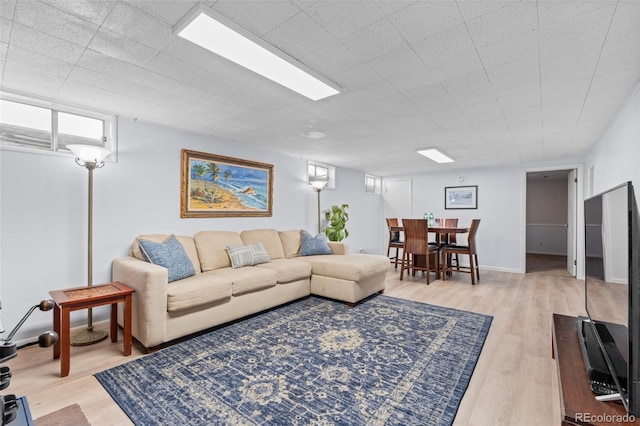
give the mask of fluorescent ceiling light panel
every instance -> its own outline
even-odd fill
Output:
[[[186,15],[174,28],[174,33],[206,49],[305,96],[313,100],[318,100],[340,93],[339,88],[332,83],[317,74],[290,56],[270,45],[232,21],[201,4],[199,4]]]
[[[455,161],[453,158],[445,154],[441,151],[434,147],[429,148],[425,148],[417,150],[418,153],[438,163],[450,163]]]

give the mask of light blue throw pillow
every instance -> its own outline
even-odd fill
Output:
[[[195,275],[195,269],[184,248],[172,233],[164,242],[160,243],[142,239],[138,240],[142,252],[148,262],[164,267],[168,269],[168,283]]]
[[[301,256],[324,255],[328,255],[333,254],[329,246],[325,234],[319,234],[314,237],[308,232],[303,230],[301,233],[301,248],[300,252]]]

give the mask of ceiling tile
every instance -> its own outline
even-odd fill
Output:
[[[272,2],[264,1],[247,0],[243,1],[221,1],[215,2],[212,7],[224,16],[234,21],[254,34],[262,36],[297,15],[301,13],[301,8],[292,2],[286,1],[278,1]]]
[[[334,42],[335,38],[322,27],[307,15],[303,13],[299,13],[279,25],[273,29],[264,34],[264,39],[275,47],[295,58],[300,58],[306,55]],[[304,37],[299,36],[304,33]]]
[[[15,15],[15,21],[43,32],[78,45],[85,46],[89,43],[96,33],[98,29],[98,25],[91,23],[73,15],[67,13],[48,4],[35,0],[28,1],[20,1],[16,4]]]
[[[589,41],[601,44],[610,26],[611,18],[615,8],[615,3],[608,3],[606,6],[584,13],[571,16],[561,20],[555,20],[548,24],[542,22],[540,26],[540,44],[542,51],[555,49],[562,46],[571,45],[576,45],[582,42]]]
[[[9,20],[13,19],[14,14],[15,10],[16,0],[0,0],[0,18],[11,19]]]
[[[344,88],[340,94],[315,102],[172,35],[170,27],[198,2],[191,0],[18,0],[0,0],[0,89],[27,92],[59,102],[68,102],[214,137],[249,147],[253,146],[383,175],[582,157],[603,132],[640,82],[640,3],[623,0],[520,1],[409,1],[291,0],[203,1],[251,32],[261,36]],[[415,148],[436,144],[460,157],[453,165],[439,165],[416,157]],[[328,134],[318,145],[301,135],[312,129]],[[396,149],[387,150],[391,139]]]
[[[38,70],[49,75],[66,78],[73,68],[72,64],[52,58],[12,45],[8,49],[7,60],[16,65],[20,65]]]
[[[168,24],[157,19],[126,3],[120,2],[114,6],[102,25],[102,28],[110,31],[110,32],[153,48],[160,51],[176,37],[172,34],[172,27]]]
[[[123,37],[117,34],[107,30],[101,29],[92,40],[88,47],[90,49],[100,53],[125,62],[138,65],[144,65],[157,55],[158,51],[135,41]]]
[[[341,38],[383,19],[384,15],[380,8],[374,2],[355,2],[342,0],[327,2],[319,1],[315,2],[305,9],[305,13],[308,15],[336,38]]]
[[[187,0],[172,2],[168,1],[146,0],[124,0],[129,4],[154,17],[173,26],[191,9],[199,2],[192,0]]]
[[[352,50],[356,55],[364,61],[371,59],[380,55],[400,48],[406,46],[406,41],[388,20],[383,19],[365,27],[341,39],[345,46]]]
[[[84,0],[42,0],[49,5],[96,25],[101,25],[111,9],[117,2],[116,0],[94,0],[90,1]]]
[[[82,83],[86,85],[108,90],[115,91],[123,86],[126,82],[126,81],[110,75],[79,67],[75,67],[68,77],[68,79],[77,82]]]
[[[0,17],[0,42],[7,43],[8,43],[10,38],[12,27],[13,22],[11,20]]]
[[[50,98],[54,97],[63,83],[65,79],[50,74],[38,69],[22,64],[7,61],[3,69],[2,86],[5,88],[26,93],[37,93],[41,96]]]
[[[425,65],[412,49],[407,46],[388,52],[374,58],[366,62],[376,73],[385,78],[390,78],[399,74],[418,69],[422,69]]]
[[[53,57],[62,61],[70,63],[76,63],[86,48],[58,38],[15,22],[12,29],[10,43],[15,46],[24,48],[45,56]]]
[[[406,40],[410,42],[421,40],[429,36],[463,23],[463,18],[460,13],[456,2],[446,2],[434,1],[420,2],[413,3],[390,16],[388,19]]]
[[[521,34],[537,30],[537,10],[535,2],[524,1],[512,3],[505,7],[497,9],[485,14],[467,21],[467,26],[476,46],[488,45],[506,39],[512,38]]]

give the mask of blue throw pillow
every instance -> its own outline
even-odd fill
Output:
[[[168,269],[168,283],[195,275],[195,269],[184,248],[174,235],[170,235],[164,242],[160,243],[142,239],[138,240],[142,252],[148,262],[164,267]]]
[[[327,242],[326,236],[323,234],[319,234],[314,237],[309,233],[303,230],[301,233],[301,248],[300,252],[301,256],[322,255],[328,255],[333,254]]]

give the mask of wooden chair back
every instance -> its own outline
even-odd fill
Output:
[[[471,222],[469,230],[468,238],[468,242],[469,252],[472,254],[476,254],[476,244],[475,237],[480,223],[480,219],[473,219]]]
[[[440,219],[443,227],[456,228],[458,225],[458,219],[456,218],[448,218],[444,219]],[[456,244],[457,242],[457,238],[455,233],[453,234],[449,234],[448,236],[448,240],[449,244]],[[441,236],[441,241],[443,241],[446,236]]]
[[[389,244],[393,245],[393,243],[401,243],[400,232],[398,231],[392,231],[392,228],[397,227],[399,227],[398,220],[397,218],[386,218],[386,221],[389,233]]]
[[[418,255],[426,255],[428,251],[427,240],[427,221],[420,219],[402,219],[403,224],[405,243],[404,248],[406,253]]]

